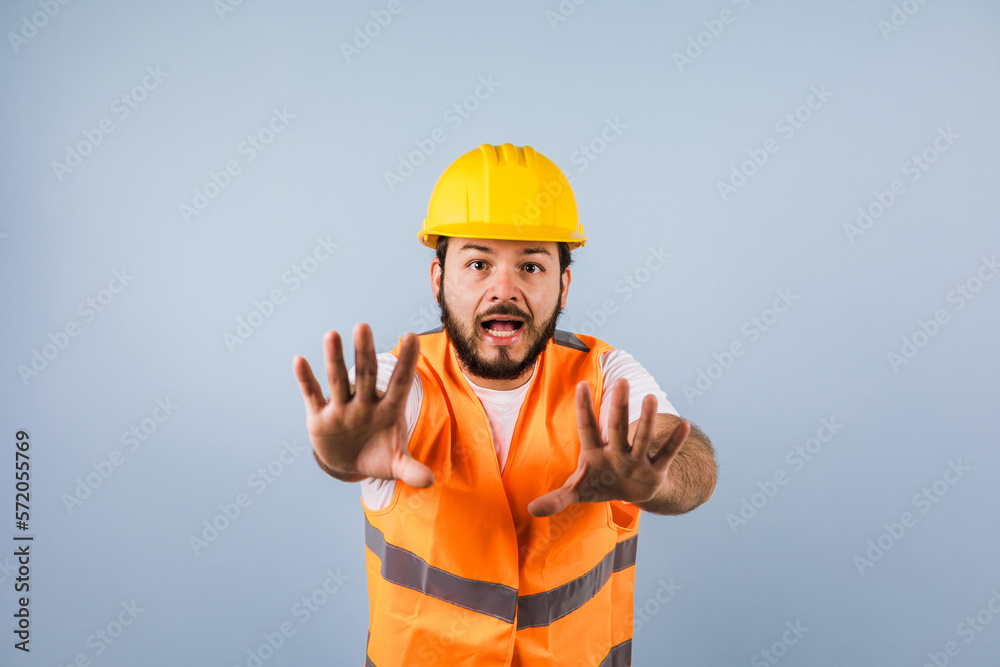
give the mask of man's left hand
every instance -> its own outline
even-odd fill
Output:
[[[581,446],[578,467],[562,487],[537,498],[528,504],[528,512],[537,517],[552,516],[575,502],[598,502],[617,500],[639,503],[650,500],[668,482],[668,474],[671,463],[692,430],[688,421],[681,421],[658,450],[651,453],[650,447],[654,440],[657,402],[653,394],[644,397],[641,413],[632,443],[628,442],[628,407],[629,389],[627,380],[619,379],[612,388],[607,443],[603,440],[588,383],[579,382],[576,389],[577,420]]]

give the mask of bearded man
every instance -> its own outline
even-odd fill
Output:
[[[418,240],[437,251],[430,268],[431,288],[441,309],[442,328],[404,336],[392,351],[376,356],[371,329],[362,322],[352,331],[357,366],[347,371],[339,333],[330,330],[323,339],[330,394],[326,399],[306,360],[297,356],[292,363],[306,405],[307,428],[319,467],[338,480],[360,483],[365,522],[370,625],[365,665],[568,665],[619,666],[631,664],[635,564],[640,510],[656,514],[683,514],[706,502],[714,490],[716,469],[712,445],[700,430],[679,417],[651,375],[630,355],[594,337],[555,329],[571,284],[571,252],[585,244],[571,187],[556,164],[529,146],[484,144],[454,161],[436,183]]]

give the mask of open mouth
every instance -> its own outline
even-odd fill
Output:
[[[502,338],[514,336],[523,326],[524,323],[518,319],[506,317],[497,317],[483,321],[480,326],[487,333],[498,338]]]

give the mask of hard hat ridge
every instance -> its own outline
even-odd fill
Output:
[[[419,237],[422,244],[434,249],[438,236],[511,240],[567,242],[571,249],[585,245],[587,237],[582,234],[574,195],[567,178],[551,160],[531,147],[505,143],[500,145],[484,144],[456,159],[442,174],[435,185]]]

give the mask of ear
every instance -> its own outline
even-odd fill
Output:
[[[431,263],[430,272],[432,293],[435,300],[437,303],[438,294],[440,290],[442,275],[442,268],[438,259],[435,257]]]
[[[563,273],[563,288],[560,306],[561,309],[564,309],[566,304],[570,284],[571,280],[571,271],[568,266]]]

